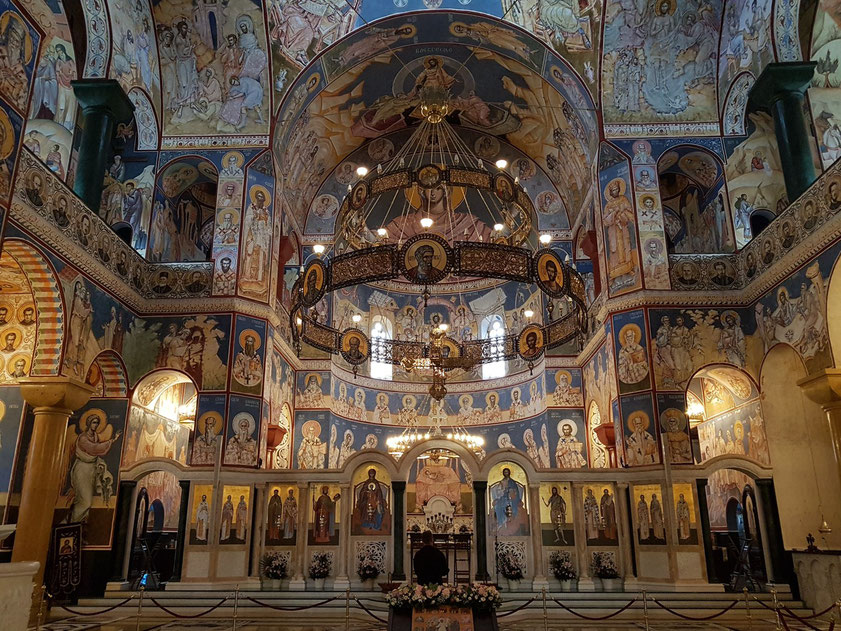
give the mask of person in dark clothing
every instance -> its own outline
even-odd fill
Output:
[[[423,547],[414,554],[414,569],[417,576],[417,581],[419,585],[440,584],[445,582],[449,572],[447,560],[444,554],[434,546],[432,531],[423,531],[422,538]]]

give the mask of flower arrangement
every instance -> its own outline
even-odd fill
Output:
[[[309,577],[312,579],[323,579],[330,575],[332,564],[330,556],[326,553],[314,553],[311,560],[308,571]]]
[[[366,556],[359,561],[357,568],[357,573],[361,580],[372,580],[377,578],[380,574],[380,568],[373,560]]]
[[[482,584],[460,585],[447,584],[426,586],[415,584],[408,584],[395,589],[386,595],[386,600],[390,607],[397,609],[426,609],[449,606],[468,608],[478,611],[489,611],[498,608],[502,601],[499,591],[494,586]]]
[[[519,580],[523,579],[524,575],[523,569],[518,558],[510,552],[498,554],[498,570],[506,579],[513,580]]]
[[[594,576],[603,579],[614,579],[621,578],[612,553],[602,552],[596,552],[593,556],[592,569]]]
[[[550,556],[549,565],[553,574],[557,579],[562,581],[573,580],[577,578],[577,574],[568,552],[553,551]]]
[[[260,561],[260,573],[264,578],[272,580],[278,580],[286,578],[288,573],[287,561],[285,556],[278,552],[271,552],[263,555]]]

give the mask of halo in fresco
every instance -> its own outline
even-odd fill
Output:
[[[420,284],[434,284],[445,278],[449,274],[451,266],[451,249],[445,240],[435,235],[420,234],[411,238],[404,244],[400,258],[403,274],[409,281]]]
[[[367,360],[369,351],[369,344],[368,339],[362,331],[350,327],[343,332],[340,341],[341,354],[344,360],[352,365],[358,365],[363,363]]]
[[[538,324],[530,324],[523,329],[518,339],[518,352],[521,358],[528,361],[533,361],[541,357],[544,351],[545,342],[544,337],[543,330]]]
[[[303,276],[302,293],[302,301],[305,306],[311,307],[318,303],[324,295],[326,288],[326,267],[323,261],[317,259],[310,262],[307,267]]]

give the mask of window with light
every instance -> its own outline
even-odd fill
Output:
[[[506,374],[506,363],[504,359],[504,341],[505,331],[501,316],[497,315],[487,316],[482,322],[481,331],[483,339],[491,340],[490,353],[494,360],[482,364],[482,378],[486,380],[504,377]]]
[[[377,317],[373,323],[371,331],[371,353],[370,376],[377,379],[392,380],[392,364],[387,359],[385,341],[391,339],[391,323],[389,320]]]

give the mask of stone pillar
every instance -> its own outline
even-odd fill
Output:
[[[52,519],[57,501],[62,473],[61,468],[65,447],[65,435],[70,415],[87,403],[93,391],[92,387],[77,380],[65,377],[27,377],[19,380],[21,393],[25,401],[33,408],[34,422],[25,464],[19,513],[12,557],[12,562],[37,561],[40,566],[34,577],[36,586],[42,585],[52,527]]]
[[[534,565],[532,590],[539,591],[543,588],[548,586],[546,571],[546,563],[543,552],[541,523],[540,518],[540,511],[541,501],[539,484],[529,484],[528,490],[529,494],[531,538],[533,549],[533,563]]]
[[[776,138],[789,201],[794,202],[816,179],[812,154],[810,137],[803,112],[804,97],[814,73],[816,62],[769,63],[756,81],[750,92],[748,111],[765,110],[770,112],[774,120]]]
[[[337,562],[336,577],[334,581],[334,589],[340,590],[348,589],[350,585],[347,570],[350,542],[351,511],[352,507],[351,487],[348,483],[340,485],[340,495],[341,493],[340,506],[341,514],[339,524],[339,549],[337,553]]]
[[[98,212],[100,204],[105,170],[115,126],[118,122],[128,120],[135,108],[117,81],[112,79],[80,79],[71,83],[75,95],[83,113],[83,119],[78,130],[80,138],[73,190],[92,211]]]
[[[487,512],[486,503],[487,481],[483,481],[473,480],[474,500],[474,535],[476,546],[476,559],[477,559],[475,580],[481,582],[485,582],[490,580],[487,565],[487,533],[486,518]]]
[[[134,513],[134,494],[137,484],[136,480],[124,480],[119,483],[115,521],[115,533],[111,559],[112,563],[111,582],[121,582],[126,580],[124,560],[133,545],[133,537],[132,520]]]
[[[635,547],[636,538],[631,530],[629,485],[628,483],[620,482],[617,486],[616,508],[618,512],[618,541],[622,558],[623,572],[626,584],[635,584],[637,574],[635,560],[633,554]]]
[[[841,368],[828,368],[799,380],[797,384],[808,398],[821,405],[826,415],[829,426],[832,445],[839,477],[841,480]]]
[[[298,501],[298,520],[296,536],[295,562],[296,572],[290,583],[290,590],[295,590],[302,591],[306,589],[306,574],[307,570],[306,551],[307,527],[308,518],[311,508],[309,496],[309,484],[305,482],[299,482],[298,485],[299,496]]]
[[[393,536],[393,566],[392,581],[404,581],[406,577],[404,569],[405,541],[405,519],[404,510],[406,481],[392,481],[393,507],[393,517],[394,521]]]
[[[268,485],[254,485],[251,515],[250,563],[249,572],[249,576],[260,577],[259,562],[263,554],[265,538],[265,530],[267,521],[266,510]]]
[[[169,582],[179,582],[182,574],[184,553],[189,526],[190,510],[189,498],[190,496],[190,480],[180,480],[179,484],[181,491],[179,511],[178,529],[176,539],[176,548],[172,576]]]
[[[572,506],[568,507],[568,511],[572,510],[575,541],[575,547],[578,563],[577,563],[579,582],[579,589],[582,591],[592,591],[594,588],[594,583],[591,576],[590,557],[587,546],[587,539],[583,509],[583,489],[580,484],[571,484],[571,502]]]
[[[708,479],[696,479],[696,486],[697,510],[697,526],[699,530],[699,535],[702,539],[703,543],[706,573],[707,582],[716,582],[721,578],[716,576],[713,561],[713,545],[706,490]]]

